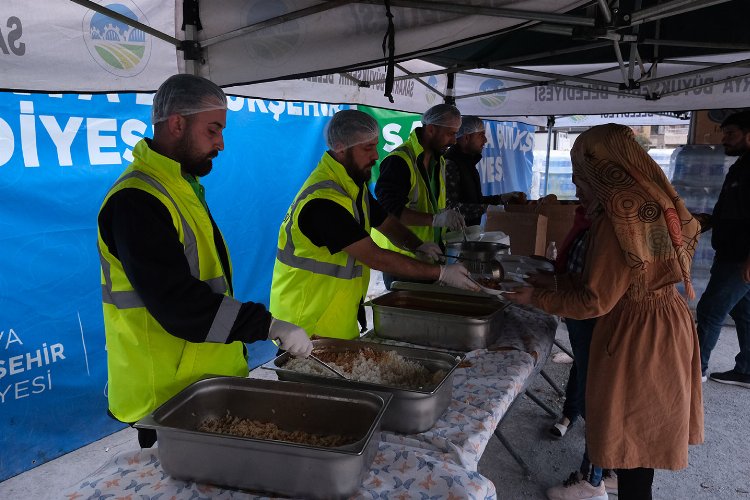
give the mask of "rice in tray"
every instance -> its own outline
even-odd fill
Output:
[[[262,422],[257,420],[245,419],[230,415],[228,410],[226,415],[220,418],[212,417],[205,418],[198,427],[198,431],[217,433],[256,439],[282,441],[320,447],[337,447],[347,445],[358,441],[356,437],[333,434],[328,435],[312,434],[301,431],[288,431],[280,429],[277,425],[271,422]]]
[[[430,390],[443,380],[447,373],[444,369],[432,373],[420,363],[405,358],[394,351],[377,351],[371,348],[363,348],[356,351],[335,352],[327,351],[322,351],[316,354],[320,359],[337,369],[350,379],[355,381],[372,383],[387,386],[415,390]],[[284,364],[284,368],[302,373],[330,377],[337,376],[311,360],[293,358]]]

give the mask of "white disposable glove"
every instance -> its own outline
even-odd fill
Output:
[[[466,227],[466,225],[463,216],[457,211],[453,209],[444,209],[433,216],[432,227],[445,227],[452,231],[460,230]]]
[[[441,271],[438,284],[451,286],[457,288],[475,291],[480,291],[479,285],[471,279],[468,269],[461,264],[452,264],[448,265],[441,265]]]
[[[432,242],[424,242],[419,246],[415,249],[415,253],[419,256],[420,255],[426,256],[430,260],[435,262],[439,261],[442,253],[441,248],[436,243]]]
[[[272,318],[268,338],[279,342],[279,347],[288,352],[295,357],[307,358],[311,353],[313,349],[313,345],[305,330],[291,323],[274,318]]]

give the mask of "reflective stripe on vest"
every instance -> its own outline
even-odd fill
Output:
[[[156,189],[171,201],[180,217],[184,234],[184,253],[189,265],[191,275],[200,280],[200,273],[199,258],[195,234],[180,211],[175,201],[161,183],[149,175],[139,171],[134,171],[120,178],[112,187],[130,178],[137,178],[147,183]],[[113,305],[119,309],[124,309],[144,307],[143,301],[136,291],[113,291],[110,270],[110,266],[99,250],[99,255],[105,282],[102,286],[102,303]],[[222,276],[205,281],[215,293],[225,294],[228,289],[225,278]],[[224,301],[217,314],[217,319],[224,306]]]
[[[393,152],[394,155],[402,157],[406,162],[411,164],[410,171],[410,175],[420,175],[417,165],[417,157],[414,156],[414,150],[407,145],[402,145]],[[413,183],[413,186],[409,193],[409,205],[413,208],[417,208],[420,192],[419,182],[416,178]]]
[[[294,218],[290,217],[285,228],[286,236],[286,243],[284,249],[277,249],[277,259],[287,266],[340,279],[354,279],[362,276],[363,270],[361,265],[355,265],[356,259],[348,254],[346,266],[323,262],[308,258],[295,255],[295,248],[292,237],[292,227]],[[320,189],[332,189],[347,197],[350,197],[343,188],[332,180],[315,183],[301,192],[290,209],[289,213],[294,215],[298,204],[311,194]],[[356,200],[352,200],[353,214],[356,221],[360,223],[361,215]],[[366,201],[369,211],[369,196]]]

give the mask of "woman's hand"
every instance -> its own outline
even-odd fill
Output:
[[[519,287],[514,289],[512,293],[508,293],[504,294],[505,298],[514,303],[523,305],[527,305],[531,303],[532,294],[535,288],[531,287],[523,286],[525,287]]]

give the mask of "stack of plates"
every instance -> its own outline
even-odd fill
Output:
[[[523,281],[530,274],[548,273],[554,271],[554,267],[552,263],[544,259],[532,257],[513,255],[499,255],[495,258],[502,264],[505,271],[506,280],[515,281]]]

